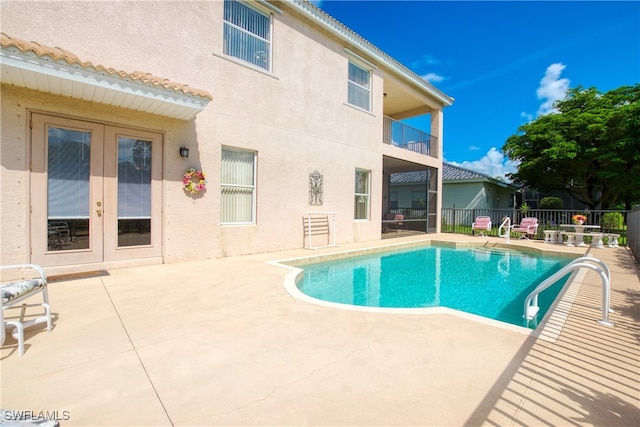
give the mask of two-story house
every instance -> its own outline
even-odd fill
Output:
[[[202,1],[34,2],[1,1],[1,196],[2,264],[34,262],[58,273],[239,255],[305,247],[307,239],[305,218],[311,211],[336,218],[329,231],[337,244],[381,239],[382,214],[388,209],[389,176],[394,172],[429,169],[435,177],[429,201],[429,232],[439,231],[442,163],[443,108],[452,104],[452,99],[308,1]],[[423,115],[429,119],[430,129],[413,130],[397,120]],[[192,167],[197,172],[184,176]]]

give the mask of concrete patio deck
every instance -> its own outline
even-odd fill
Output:
[[[25,356],[18,357],[15,340],[9,336],[1,351],[1,408],[19,411],[47,412],[60,418],[61,426],[354,425],[409,425],[434,426],[493,425],[640,426],[640,272],[630,252],[624,248],[586,249],[609,265],[612,273],[611,327],[600,325],[601,284],[595,272],[580,273],[555,310],[553,319],[567,317],[563,324],[551,319],[540,335],[450,314],[397,314],[351,311],[320,306],[295,299],[282,287],[289,270],[268,263],[272,261],[424,240],[469,241],[495,245],[504,239],[440,234],[346,245],[313,251],[301,250],[164,265],[114,269],[101,276],[51,282],[50,297],[55,320],[51,334],[37,326],[27,331]],[[539,242],[511,240],[513,245],[581,254],[586,250]]]

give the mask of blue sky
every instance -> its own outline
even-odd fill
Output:
[[[444,160],[494,176],[502,176],[516,167],[502,155],[501,149],[508,137],[516,133],[519,126],[550,111],[553,101],[563,98],[567,89],[579,86],[594,87],[603,92],[640,82],[640,1],[560,1],[395,1],[326,0],[313,2],[338,20],[455,99],[454,104],[444,110]],[[424,130],[429,128],[424,119],[414,119],[409,123]]]

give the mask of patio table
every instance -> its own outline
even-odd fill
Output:
[[[585,246],[584,239],[584,235],[587,234],[589,229],[600,229],[599,225],[573,224],[559,224],[560,227],[566,230],[563,234],[567,234],[568,238],[567,242],[567,246]],[[575,236],[575,243],[572,243],[573,238],[572,240],[571,236]],[[568,234],[570,229],[574,230],[573,234]]]

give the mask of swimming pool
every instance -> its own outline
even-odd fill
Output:
[[[408,308],[444,307],[520,326],[526,326],[523,316],[523,304],[526,297],[538,284],[570,262],[569,258],[536,255],[509,249],[457,248],[429,246],[415,249],[397,250],[316,263],[297,264],[305,272],[296,285],[302,293],[313,298],[334,303],[365,307]],[[542,319],[566,282],[566,277],[541,294],[539,298],[540,311],[537,319]]]

